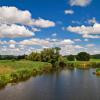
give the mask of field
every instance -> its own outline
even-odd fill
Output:
[[[6,74],[17,70],[26,69],[33,69],[33,68],[37,70],[39,70],[39,69],[47,66],[51,64],[48,63],[40,62],[33,61],[35,62],[31,61],[25,60],[16,61],[10,60],[0,60],[0,74]]]
[[[41,73],[49,71],[52,67],[51,64],[44,62],[46,63],[42,62],[38,62],[34,61],[33,63],[33,61],[23,60],[18,61],[10,60],[0,60],[0,87],[4,87],[7,83],[17,82],[22,80],[26,80],[28,78],[32,76],[34,76]]]
[[[42,74],[40,73],[51,71],[52,67],[53,66],[49,63],[36,61],[22,60],[16,61],[18,60],[0,60],[0,87],[2,87],[6,85],[8,83],[16,82],[19,81],[24,80],[32,76],[34,76],[38,74]],[[76,68],[83,69],[87,69],[92,67],[93,68],[99,68],[96,71],[99,76],[100,74],[100,60],[92,59],[89,61],[66,61],[65,64],[66,62],[66,67],[73,69]]]

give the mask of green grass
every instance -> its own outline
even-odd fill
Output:
[[[99,76],[100,76],[100,68],[97,68],[96,71],[96,75]]]
[[[100,59],[92,59],[89,61],[94,62],[98,62],[96,63],[100,62]]]
[[[45,71],[45,72],[50,70],[52,68],[51,64],[44,62],[38,62],[34,61],[33,63],[33,61],[23,60],[18,61],[8,60],[0,60],[0,87],[2,87],[6,85],[6,84],[10,82],[14,82],[26,79],[37,74]]]
[[[100,72],[100,68],[98,68],[97,67],[96,72]]]
[[[16,70],[16,69],[29,68],[34,68],[38,70],[40,67],[43,67],[51,64],[48,63],[40,62],[35,61],[33,62],[34,61],[22,60],[18,61],[6,60],[0,60],[0,67],[10,68]]]
[[[90,61],[67,61],[66,59],[65,64],[66,62],[67,66],[75,68],[75,67],[78,68],[83,69],[96,68],[100,68],[100,59],[90,59]]]

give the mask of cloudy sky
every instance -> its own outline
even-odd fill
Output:
[[[28,54],[34,51],[40,52],[43,48],[48,48],[57,46],[61,48],[61,54],[65,55],[72,54],[76,54],[81,51],[85,51],[92,54],[96,54],[100,53],[100,10],[99,12],[100,6],[100,1],[98,0],[0,0],[0,54],[6,55],[17,55]]]

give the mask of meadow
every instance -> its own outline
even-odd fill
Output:
[[[51,68],[51,64],[44,62],[46,63],[42,62],[38,62],[40,61],[36,62],[36,61],[22,60],[17,61],[13,60],[0,60],[0,87],[2,87],[6,85],[8,83],[16,82],[27,79],[28,78],[32,76],[34,76],[38,74],[40,74],[44,72],[49,71]]]
[[[22,81],[27,79],[32,76],[35,76],[39,74],[46,73],[50,72],[52,69],[52,64],[45,62],[36,61],[24,60],[0,60],[0,87],[4,87],[7,83],[10,83]],[[96,75],[100,75],[100,59],[96,60],[98,59],[92,59],[89,61],[66,61],[63,63],[61,63],[61,65],[65,64],[66,67],[70,69],[78,68],[79,69],[83,69],[96,68]]]

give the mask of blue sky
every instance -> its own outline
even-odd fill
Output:
[[[43,48],[47,48],[57,46],[61,47],[61,54],[65,55],[68,54],[76,54],[81,51],[85,51],[94,54],[100,53],[100,46],[99,48],[100,42],[100,11],[99,13],[100,5],[99,7],[100,1],[98,0],[0,0],[0,50],[0,54],[18,54],[16,55],[23,54],[28,54],[33,51],[37,51],[38,52],[42,50]]]

